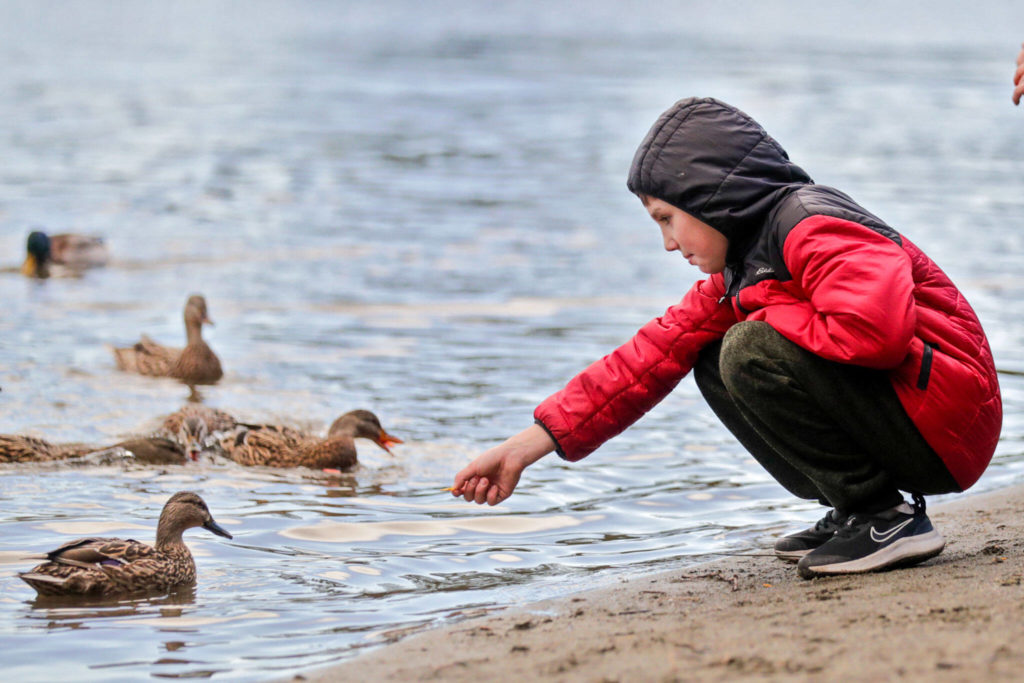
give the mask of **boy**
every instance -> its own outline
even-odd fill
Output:
[[[524,468],[553,450],[569,461],[579,460],[630,425],[667,395],[691,368],[704,398],[723,423],[778,482],[797,497],[818,500],[830,509],[814,527],[779,539],[774,548],[780,558],[797,562],[802,577],[870,571],[915,564],[940,553],[945,542],[926,516],[923,495],[962,491],[979,479],[994,451],[1001,425],[1001,399],[991,352],[976,314],[942,271],[907,239],[838,190],[816,184],[754,120],[729,105],[709,98],[680,100],[657,120],[635,155],[627,183],[661,229],[666,250],[676,251],[710,277],[695,284],[679,304],[643,327],[633,339],[583,371],[535,410],[535,424],[476,458],[455,476],[453,494],[491,506],[510,496]],[[914,505],[904,502],[901,490],[913,494]]]

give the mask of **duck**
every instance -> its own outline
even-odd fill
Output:
[[[105,266],[109,260],[109,252],[102,237],[75,233],[66,233],[50,235],[42,231],[34,230],[29,234],[26,244],[26,257],[22,267],[23,274],[29,277],[46,278],[54,274],[63,274],[78,275],[85,269]]]
[[[42,438],[24,435],[0,434],[0,463],[14,463],[47,462],[76,459],[92,454],[118,449],[129,452],[134,461],[149,464],[179,464],[185,462],[186,450],[174,440],[157,435],[131,438],[109,446],[83,443],[52,443]]]
[[[223,372],[219,358],[201,337],[202,324],[215,324],[209,317],[205,297],[194,293],[187,300],[184,310],[184,319],[187,343],[183,349],[161,345],[144,334],[134,346],[112,349],[119,370],[150,376],[177,378],[189,386],[214,384],[222,378]]]
[[[76,458],[98,450],[95,445],[82,443],[52,443],[42,438],[25,435],[0,434],[0,463],[46,462]]]
[[[224,411],[197,403],[186,403],[182,408],[162,418],[158,433],[177,442],[192,461],[197,461],[203,450],[207,447],[211,436],[217,437],[222,433],[233,430],[241,424],[231,415]]]
[[[105,538],[83,538],[71,541],[45,554],[46,561],[27,572],[17,575],[42,596],[90,596],[101,597],[121,594],[166,592],[180,585],[195,583],[196,567],[191,553],[182,538],[183,532],[191,528],[200,527],[231,540],[232,535],[215,522],[204,500],[196,492],[180,491],[171,496],[162,509],[156,531],[156,542],[153,546],[131,539]]]
[[[184,464],[186,460],[186,450],[176,440],[156,435],[131,438],[116,444],[111,448],[126,451],[133,462],[155,465],[171,465]]]
[[[368,410],[359,409],[348,412],[337,418],[330,427],[326,438],[321,438],[298,429],[282,425],[240,425],[239,429],[222,437],[218,444],[227,457],[240,465],[278,467],[305,467],[332,472],[350,471],[358,462],[355,438],[368,438],[392,456],[391,446],[404,442],[385,431],[376,415]]]

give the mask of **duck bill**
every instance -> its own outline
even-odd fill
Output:
[[[404,443],[404,441],[387,433],[382,431],[379,439],[377,442],[380,447],[393,456],[390,446]]]
[[[35,256],[30,253],[26,258],[21,269],[22,274],[28,277],[38,277],[40,274],[39,263]]]
[[[205,524],[204,523],[202,527],[220,536],[230,539],[234,537],[214,521],[212,519]]]
[[[185,446],[184,450],[187,455],[186,461],[198,462],[200,456],[202,451],[202,446],[192,438],[188,436],[183,437],[185,442]]]

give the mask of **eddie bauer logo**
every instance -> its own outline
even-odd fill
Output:
[[[767,274],[774,273],[774,269],[771,267],[763,266],[759,268],[755,273],[755,277]]]

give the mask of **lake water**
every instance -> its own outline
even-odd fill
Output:
[[[282,421],[320,430],[348,408],[371,408],[403,443],[392,456],[362,442],[361,467],[346,477],[205,463],[166,467],[114,464],[4,467],[0,473],[0,642],[8,680],[136,680],[153,677],[264,680],[340,660],[427,626],[733,552],[763,551],[777,534],[818,518],[816,507],[792,499],[766,476],[713,418],[690,379],[629,431],[577,465],[546,458],[527,472],[515,497],[496,508],[476,508],[439,491],[469,458],[529,424],[534,405],[681,297],[699,273],[661,249],[660,234],[623,185],[633,151],[654,119],[675,100],[692,94],[717,96],[755,115],[817,181],[842,188],[927,250],[963,289],[985,323],[1001,370],[1024,371],[1020,265],[1024,242],[1024,113],[1010,104],[1012,62],[1023,39],[1013,3],[990,3],[984,13],[952,1],[900,6],[874,1],[844,8],[775,2],[677,4],[667,15],[655,3],[420,3],[389,0],[364,5],[314,2],[0,3],[0,267],[0,387],[0,431],[103,444],[144,431],[187,400],[183,385],[118,373],[106,345],[131,343],[143,333],[170,344],[183,344],[181,309],[190,292],[205,293],[216,325],[205,333],[227,370],[219,385],[202,390],[204,402],[249,420]],[[200,571],[196,588],[164,597],[102,605],[47,605],[15,576],[34,564],[23,558],[82,535],[120,535],[151,541],[162,503],[181,488],[199,491],[233,542],[194,529],[186,535]],[[115,255],[112,267],[78,278],[30,282],[15,272],[31,227],[101,233]],[[1024,481],[1024,377],[1003,374],[1006,421],[995,461],[976,491]]]

